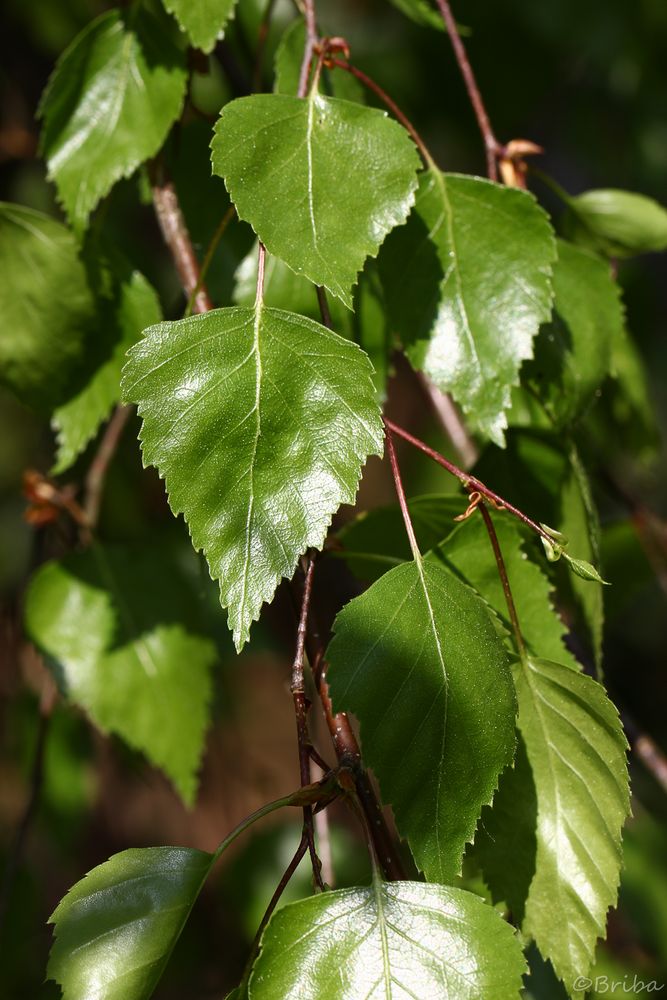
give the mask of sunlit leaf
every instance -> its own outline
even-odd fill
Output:
[[[64,1000],[149,1000],[213,863],[213,855],[197,850],[169,847],[124,850],[94,869],[71,889],[57,907],[49,921],[55,925],[55,939],[46,974],[62,986]]]
[[[268,307],[235,307],[153,327],[132,351],[124,375],[125,398],[138,403],[143,425],[141,436],[145,464],[155,464],[166,481],[172,511],[185,513],[195,548],[205,550],[212,576],[220,581],[221,603],[229,609],[229,621],[238,649],[246,642],[251,625],[283,576],[292,577],[299,556],[310,546],[322,546],[331,518],[340,504],[354,501],[362,466],[368,456],[382,451],[382,427],[367,357],[356,346],[309,319]]]
[[[60,199],[72,224],[78,229],[85,228],[90,213],[117,181],[132,174],[137,167],[160,149],[172,124],[179,114],[185,94],[187,77],[184,52],[166,15],[144,4],[135,4],[126,11],[112,10],[100,16],[81,32],[59,60],[44,93],[40,110],[44,123],[40,146],[48,166],[49,177],[55,181]]]
[[[265,932],[249,985],[249,1000],[369,1000],[408,1000],[415,997],[431,1000],[518,1000],[525,963],[512,928],[478,897],[463,890],[414,882],[399,882],[323,893],[287,906],[274,915]]]
[[[517,383],[521,363],[533,354],[533,341],[541,324],[549,319],[551,311],[551,266],[556,257],[554,237],[546,215],[530,194],[469,176],[445,174],[434,168],[423,173],[414,209],[406,226],[396,231],[387,242],[380,259],[390,317],[414,366],[425,371],[442,390],[450,392],[463,408],[470,425],[499,445],[503,445],[512,385]]]
[[[213,171],[223,177],[240,218],[248,221],[269,252],[281,258],[293,270],[329,290],[351,308],[352,288],[367,256],[375,256],[389,230],[404,222],[414,199],[419,161],[416,151],[405,130],[383,112],[346,101],[314,94],[307,99],[275,94],[243,97],[225,106],[216,125],[212,148]]]

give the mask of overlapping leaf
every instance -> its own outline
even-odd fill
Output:
[[[447,882],[457,876],[466,842],[471,841],[482,806],[491,800],[499,775],[514,752],[514,694],[503,643],[483,602],[471,590],[438,565],[425,560],[393,568],[339,613],[334,626],[335,635],[328,649],[328,678],[336,710],[354,711],[360,722],[364,758],[378,776],[383,799],[392,805],[400,832],[406,837],[417,863],[429,880]]]
[[[521,379],[532,387],[557,429],[574,422],[591,403],[599,387],[610,372],[614,344],[622,339],[624,321],[619,289],[610,272],[609,265],[595,256],[562,240],[558,240],[558,260],[553,273],[555,315],[552,323],[542,328],[535,344],[535,358],[526,364]]]
[[[51,661],[64,696],[85,709],[100,729],[117,733],[166,771],[187,804],[193,801],[196,790],[196,773],[201,759],[211,693],[210,668],[216,658],[215,646],[201,630],[191,594],[173,561],[157,551],[94,548],[44,565],[32,580],[26,599],[26,626],[30,636]]]
[[[43,214],[22,206],[2,203],[0,207],[0,248],[2,331],[0,335],[0,380],[28,405],[46,412],[68,400],[85,382],[90,364],[95,365],[95,357],[104,346],[98,334],[94,296],[89,286],[84,265],[78,254],[75,238],[63,225]]]
[[[405,221],[413,201],[419,163],[416,151],[405,130],[380,111],[335,98],[328,98],[315,94],[304,100],[284,94],[246,96],[225,106],[216,125],[212,148],[213,171],[223,177],[240,218],[248,221],[269,252],[281,258],[293,270],[329,290],[351,308],[351,289],[366,258],[377,254],[380,245],[391,229]]]
[[[280,94],[297,95],[306,39],[305,19],[297,17],[286,29],[277,48],[274,62],[275,72],[274,91]],[[342,99],[364,103],[364,90],[360,82],[350,73],[340,70],[324,70],[332,96]]]
[[[221,602],[227,609],[237,648],[243,645],[264,601],[270,600],[281,577],[293,575],[298,557],[310,546],[321,546],[332,516],[340,504],[353,502],[362,466],[368,456],[382,451],[382,429],[367,357],[354,345],[307,318],[267,307],[252,309],[238,306],[151,328],[142,342],[133,348],[123,379],[125,398],[137,402],[144,422],[141,435],[145,463],[156,465],[166,481],[172,511],[184,513],[196,548],[205,550],[212,576],[220,581]]]
[[[55,938],[46,974],[62,986],[63,1000],[90,1000],[94,997],[106,1000],[149,1000],[211,867],[215,856],[198,850],[169,847],[124,850],[94,869],[69,891],[50,918],[55,925]]]
[[[164,0],[165,6],[176,18],[182,28],[194,46],[208,53],[212,50],[217,40],[222,37],[226,23],[233,13],[237,0],[171,0]]]
[[[478,178],[442,173],[434,167],[423,174],[412,215],[404,228],[397,230],[387,242],[380,260],[390,315],[413,365],[424,370],[442,390],[450,392],[465,410],[469,424],[499,445],[503,444],[512,384],[517,384],[520,364],[532,355],[534,337],[551,312],[551,265],[556,256],[554,238],[546,215],[528,193],[499,186]]]
[[[58,62],[43,97],[40,111],[44,121],[41,143],[50,176],[56,183],[59,197],[72,224],[78,229],[85,228],[90,213],[118,180],[133,173],[136,167],[160,149],[173,122],[179,115],[185,93],[187,77],[184,53],[166,14],[137,3],[127,12],[109,11],[94,21],[77,37]]]
[[[53,473],[58,474],[70,467],[96,433],[100,425],[108,416],[120,396],[120,377],[127,350],[135,343],[144,327],[159,322],[161,313],[156,294],[140,272],[133,272],[121,284],[112,301],[104,304],[108,312],[99,318],[100,323],[105,322],[113,324],[116,342],[111,356],[95,371],[90,380],[77,395],[56,410],[53,415],[52,425],[57,435],[57,455]]]
[[[410,1000],[475,1000],[492,997],[496,1000],[519,1000],[525,963],[519,945],[510,926],[478,897],[459,889],[412,882],[401,882],[327,892],[284,907],[273,917],[264,934],[247,992],[251,1000],[371,1000]]]
[[[598,682],[574,669],[549,661],[531,657],[515,665],[514,672],[519,708],[518,725],[525,744],[537,801],[537,818],[535,868],[526,899],[522,930],[534,938],[543,956],[548,958],[570,991],[577,977],[586,975],[592,963],[597,939],[605,933],[607,909],[616,901],[621,862],[621,829],[630,809],[625,755],[626,743],[617,712]]]

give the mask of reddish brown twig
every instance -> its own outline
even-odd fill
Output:
[[[152,186],[153,202],[159,226],[166,244],[170,250],[177,269],[182,286],[188,300],[194,295],[193,311],[197,313],[207,312],[213,308],[213,304],[204,285],[199,286],[200,280],[200,268],[180,206],[175,188],[172,182],[163,176],[163,167],[154,164]]]

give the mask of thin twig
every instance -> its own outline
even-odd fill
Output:
[[[479,128],[483,138],[486,151],[487,171],[489,178],[494,181],[498,180],[497,156],[503,150],[496,138],[471,66],[453,15],[448,0],[436,0],[441,13],[454,50],[455,56],[465,83],[468,95],[476,116]]]
[[[254,938],[239,987],[239,995],[244,995],[244,988],[247,984],[260,947],[262,935],[282,895],[308,849],[308,842],[305,830],[304,830],[297,848],[279,883],[274,892],[263,916]]]
[[[293,697],[296,723],[301,786],[307,785],[311,782],[310,751],[310,740],[307,721],[308,705],[305,694],[304,671],[304,652],[315,565],[315,556],[313,552],[309,555],[305,575],[297,633],[296,649],[292,666],[291,691]],[[313,811],[311,805],[305,805],[303,809],[303,829],[311,859],[314,880],[320,890],[324,890],[321,872],[321,864],[315,848],[314,837]]]
[[[314,0],[304,0],[304,13],[306,28],[306,38],[303,57],[301,66],[297,96],[301,98],[305,98],[308,88],[309,74],[313,55],[319,40],[318,37]]]
[[[517,614],[516,607],[513,597],[506,567],[499,542],[491,516],[485,504],[481,501],[478,506],[486,527],[494,554],[499,575],[517,648],[522,661],[526,659],[527,653]]]
[[[505,509],[532,530],[551,544],[553,543],[553,538],[540,524],[536,522],[492,490],[479,480],[458,467],[434,449],[392,421],[385,417],[384,420],[386,427],[446,469],[449,473],[458,478],[465,488],[471,491],[477,491],[499,509]]]
[[[355,66],[346,61],[331,57],[327,57],[324,65],[330,65],[348,72],[355,77],[365,86],[379,97],[410,135],[418,149],[427,166],[434,166],[434,161],[425,143],[411,122],[404,113],[388,94],[370,77]]]
[[[153,167],[154,178],[152,184],[153,202],[159,226],[166,244],[170,250],[178,272],[180,280],[188,300],[194,295],[193,312],[202,313],[212,310],[213,304],[205,287],[201,285],[197,291],[200,275],[200,269],[190,236],[180,206],[175,188],[172,182],[164,178],[162,165],[158,165]]]
[[[387,451],[389,456],[391,468],[398,500],[414,559],[419,563],[421,560],[421,556],[410,515],[396,454],[392,432],[387,427],[386,434]]]
[[[114,456],[127,422],[132,412],[132,407],[127,405],[119,404],[114,411],[107,425],[95,455],[88,470],[85,481],[85,494],[84,509],[86,516],[88,532],[94,532],[98,522],[102,495],[109,466]]]

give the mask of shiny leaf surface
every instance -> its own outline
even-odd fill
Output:
[[[375,256],[389,230],[404,222],[414,199],[419,158],[405,130],[383,112],[346,101],[314,95],[304,100],[286,94],[245,96],[225,106],[216,125],[212,148],[213,171],[223,177],[240,218],[248,221],[269,252],[281,258],[294,271],[325,287],[351,308],[353,286],[367,256]]]
[[[87,552],[72,554],[43,566],[33,578],[26,598],[26,627],[29,635],[53,665],[54,674],[65,697],[84,708],[99,728],[118,734],[166,772],[187,804],[193,803],[197,785],[196,775],[202,754],[211,693],[210,669],[216,658],[215,647],[199,626],[194,598],[174,562],[156,550],[119,549],[96,546]]]
[[[570,990],[577,976],[585,976],[593,960],[597,938],[604,935],[607,910],[616,900],[621,864],[621,830],[630,808],[625,750],[627,744],[617,712],[599,682],[564,665],[531,657],[513,668],[519,706],[518,726],[524,741],[535,788],[537,811],[535,870],[528,892],[522,930],[534,937],[542,955],[550,960],[559,976]]]
[[[185,513],[195,548],[205,550],[212,576],[220,581],[221,603],[229,609],[229,623],[239,650],[247,639],[251,622],[258,617],[263,602],[271,599],[282,576],[292,576],[299,556],[310,546],[321,547],[332,516],[341,503],[353,503],[362,467],[368,455],[382,453],[382,428],[367,357],[359,348],[309,319],[275,309],[236,307],[150,328],[144,340],[132,349],[123,382],[126,399],[139,403],[144,461],[157,466],[166,483],[172,511]]]
[[[138,3],[126,12],[116,10],[103,14],[81,32],[59,60],[43,95],[40,111],[44,123],[41,140],[42,152],[47,162],[49,177],[55,181],[59,197],[72,224],[78,229],[85,228],[90,213],[118,180],[130,176],[139,165],[160,149],[172,124],[180,112],[186,89],[185,53],[175,38],[167,16]]]
[[[249,1000],[395,1000],[478,1000],[492,997],[496,1000],[518,1000],[525,963],[520,948],[510,926],[478,897],[463,890],[414,882],[398,882],[324,893],[287,906],[274,915],[265,932],[249,986]]]
[[[406,837],[418,866],[430,881],[450,882],[459,872],[465,844],[472,839],[480,811],[492,797],[500,773],[513,756],[515,696],[503,644],[484,602],[437,563],[412,562],[392,569],[338,613],[327,655],[329,682],[335,709],[354,712],[359,719],[364,759],[376,772],[384,801],[392,805],[400,833]]]
[[[213,855],[186,848],[158,847],[123,851],[94,869],[71,889],[60,903],[50,919],[55,926],[55,938],[46,974],[60,984],[64,1000],[149,1000],[213,863]]]
[[[551,318],[551,266],[556,257],[554,240],[547,216],[528,193],[500,186],[478,178],[442,173],[433,167],[422,175],[415,207],[406,226],[391,235],[380,258],[390,316],[413,365],[425,371],[442,390],[450,392],[463,408],[470,425],[499,445],[503,445],[512,385],[517,383],[521,363],[531,356],[539,325]]]

